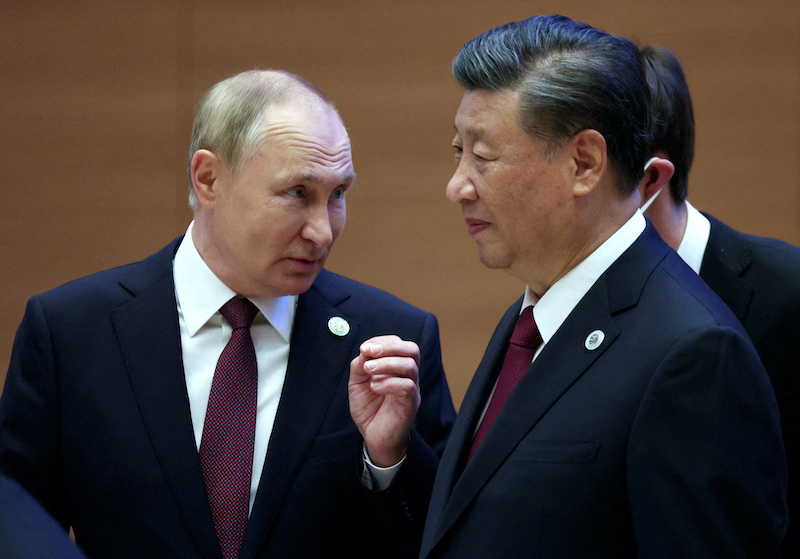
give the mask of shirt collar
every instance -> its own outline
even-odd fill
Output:
[[[173,266],[176,297],[184,318],[189,336],[194,336],[219,310],[224,304],[237,294],[216,276],[204,261],[197,250],[192,238],[193,222],[188,225],[187,231],[174,257]],[[286,296],[277,298],[263,297],[250,299],[288,344],[290,338],[296,308],[297,296]]]
[[[709,238],[711,226],[708,219],[687,201],[685,201],[687,212],[687,220],[685,232],[677,251],[678,255],[698,274],[699,274]]]
[[[580,301],[604,272],[632,245],[645,229],[646,221],[639,210],[619,229],[592,253],[549,288],[540,299],[527,286],[521,310],[532,305],[535,319],[544,343],[548,342]]]

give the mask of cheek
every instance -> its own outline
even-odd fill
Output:
[[[341,210],[336,211],[331,213],[330,220],[331,230],[335,241],[341,233],[344,228],[346,221],[346,212],[343,207]]]

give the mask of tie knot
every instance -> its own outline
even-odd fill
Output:
[[[533,315],[533,306],[528,306],[523,311],[518,318],[513,332],[511,337],[510,342],[516,345],[531,348],[536,348],[542,341],[541,336],[535,322]]]
[[[233,297],[220,308],[220,312],[234,330],[242,328],[249,328],[258,312],[258,308],[249,300],[245,298]]]

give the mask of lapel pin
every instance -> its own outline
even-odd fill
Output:
[[[596,349],[603,343],[605,336],[604,332],[601,330],[595,330],[589,334],[585,341],[585,345],[586,349],[592,351]]]
[[[350,325],[345,319],[341,317],[336,316],[329,319],[328,324],[328,328],[332,334],[340,337],[344,337],[349,333],[350,329]]]

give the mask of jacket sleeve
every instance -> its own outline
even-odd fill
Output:
[[[38,299],[34,297],[28,301],[25,314],[14,341],[10,365],[0,404],[0,470],[8,476],[18,481],[65,529],[69,524],[66,511],[65,497],[62,492],[64,485],[59,466],[60,447],[58,381],[56,360],[44,311]]]

